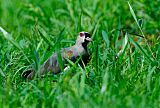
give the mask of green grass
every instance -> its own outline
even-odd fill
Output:
[[[134,0],[135,1],[116,0],[112,1],[106,0],[79,0],[17,0],[0,0],[0,25],[8,34],[0,32],[0,108],[15,107],[57,107],[61,108],[84,107],[115,108],[120,107],[139,108],[160,108],[160,34],[160,23],[159,19],[160,13],[160,1]],[[62,74],[58,74],[52,77],[46,77],[42,79],[38,78],[31,81],[27,81],[20,77],[22,73],[33,66],[38,71],[39,67],[53,52],[58,50],[61,48],[73,45],[79,31],[88,31],[92,33],[93,42],[89,44],[89,50],[92,55],[89,64],[83,69],[71,63],[71,68]],[[145,37],[143,38],[139,37],[132,34],[138,34]],[[118,31],[123,28],[123,32]]]

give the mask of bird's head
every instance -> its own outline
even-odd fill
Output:
[[[87,32],[80,32],[78,35],[76,42],[76,44],[81,45],[86,45],[90,42],[92,41],[91,36],[91,34]]]

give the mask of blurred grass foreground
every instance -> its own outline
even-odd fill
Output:
[[[160,108],[160,17],[160,0],[133,0],[128,1],[124,0],[47,0],[0,0],[0,85],[0,108],[11,108],[22,107],[26,108],[43,107],[76,108],[89,108],[91,107],[100,108]],[[75,64],[69,64],[70,68],[65,72],[50,77],[46,76],[45,78],[36,78],[32,81],[28,81],[22,78],[21,74],[25,71],[33,67],[38,71],[39,67],[53,52],[62,48],[70,46],[74,44],[78,31],[88,31],[92,34],[93,42],[89,46],[89,51],[91,55],[91,60],[87,66],[83,69]]]

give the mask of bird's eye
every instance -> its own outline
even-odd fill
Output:
[[[80,37],[83,37],[84,35],[85,34],[81,32],[80,34],[79,32]]]

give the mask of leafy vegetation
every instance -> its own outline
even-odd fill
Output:
[[[160,35],[160,22],[159,18],[160,14],[160,1],[158,0],[153,1],[141,0],[128,1],[122,0],[116,0],[112,1],[106,0],[47,0],[0,0],[0,81],[1,85],[0,90],[0,107],[27,107],[61,107],[59,108],[68,107],[70,108],[75,107],[112,107],[127,107],[131,108],[143,107],[148,108],[153,107],[157,108],[160,107]],[[58,50],[61,48],[73,45],[79,31],[88,31],[92,33],[93,42],[89,46],[89,50],[92,55],[90,63],[83,69],[75,64],[69,64],[71,68],[66,71],[51,77],[46,76],[45,78],[36,78],[32,81],[28,81],[22,78],[21,74],[33,66],[38,71],[39,67],[53,52]]]

